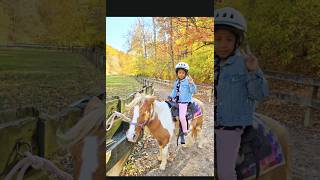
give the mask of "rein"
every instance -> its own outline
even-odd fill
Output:
[[[154,109],[153,110],[150,117],[149,116],[148,120],[143,122],[144,123],[140,123],[136,122],[138,123],[130,122],[128,123],[131,125],[137,126],[143,129],[144,127],[144,126],[148,125],[151,121],[152,117],[153,119],[155,115]],[[154,107],[153,105],[152,108],[154,108]]]

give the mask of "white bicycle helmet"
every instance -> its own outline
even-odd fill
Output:
[[[246,21],[244,17],[240,12],[233,8],[229,7],[225,7],[220,9],[215,10],[214,15],[214,23],[215,29],[218,28],[223,27],[228,29],[229,28],[230,29],[239,36],[239,43],[243,43],[242,42],[244,38],[244,34],[247,30],[247,25]]]
[[[215,26],[220,25],[227,25],[235,28],[241,31],[246,32],[247,30],[247,24],[245,19],[241,13],[233,8],[229,7],[224,7],[226,8],[217,9],[214,14],[214,22]]]
[[[180,63],[176,64],[175,68],[176,72],[177,73],[179,69],[184,69],[186,72],[186,74],[189,70],[189,65],[187,63],[183,62],[178,62]]]

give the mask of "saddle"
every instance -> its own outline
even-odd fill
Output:
[[[179,128],[175,130],[175,134],[178,136],[182,134],[182,127],[180,122],[179,120],[178,122],[179,116],[179,107],[178,103],[175,102],[171,100],[167,101],[165,101],[168,105],[171,111],[172,116],[173,120],[177,126],[177,120]],[[196,103],[197,102],[189,102],[187,108],[187,112],[186,117],[188,130],[189,128],[189,120],[192,121],[195,117],[195,115],[200,115],[202,114],[201,109]],[[177,137],[177,146],[179,143],[179,137]]]
[[[271,154],[272,152],[272,148],[267,136],[265,136],[258,130],[251,126],[249,126],[245,128],[243,133],[241,139],[240,147],[238,155],[240,159],[242,159],[236,166],[236,170],[238,179],[242,179],[246,177],[243,173],[242,175],[242,170],[248,167],[253,164],[255,165],[255,172],[256,176],[259,176],[260,172],[260,163],[259,161],[263,158]]]
[[[178,120],[179,116],[179,108],[178,103],[177,103],[173,101],[165,101],[168,105],[171,110],[171,112],[173,119],[174,122]],[[195,102],[192,102],[188,103],[186,118],[188,120],[186,121],[194,119],[194,116],[197,111],[196,107],[197,107]]]
[[[236,165],[236,171],[238,179],[244,179],[253,177],[257,177],[261,174],[266,172],[275,167],[281,165],[285,163],[284,160],[282,149],[279,142],[277,138],[271,130],[255,115],[253,122],[253,126],[249,126],[245,128],[243,133],[241,139],[240,147],[238,155],[238,161]]]

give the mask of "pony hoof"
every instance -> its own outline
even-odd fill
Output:
[[[203,146],[202,145],[198,145],[198,148],[203,149]]]
[[[164,165],[160,165],[160,170],[165,170],[166,166]]]

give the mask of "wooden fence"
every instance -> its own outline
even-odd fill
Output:
[[[55,46],[51,45],[35,44],[17,43],[13,43],[15,44],[10,44],[0,45],[0,48],[15,48],[34,49],[43,49],[56,51],[73,53],[77,53],[82,55],[85,57],[99,69],[103,71],[105,71],[106,62],[106,58],[105,49],[104,49],[97,47],[92,47],[72,46],[68,46],[70,47],[64,46]]]
[[[281,81],[291,82],[297,84],[303,85],[308,87],[309,89],[309,95],[306,97],[299,96],[287,93],[272,91],[271,89],[270,93],[270,97],[273,98],[279,99],[283,101],[296,104],[304,107],[305,109],[304,122],[304,126],[308,127],[313,125],[314,120],[313,115],[314,117],[314,110],[320,110],[320,102],[317,98],[317,96],[320,84],[320,78],[313,78],[307,77],[300,75],[283,73],[271,71],[265,71],[265,75],[267,79],[271,79]]]
[[[23,158],[22,153],[29,150],[33,154],[50,160],[57,151],[61,149],[56,134],[57,128],[65,132],[76,124],[79,119],[81,119],[84,108],[89,101],[91,97],[86,97],[78,101],[77,101],[66,108],[61,112],[55,115],[50,115],[43,113],[32,107],[27,107],[3,111],[0,111],[0,143],[2,148],[0,148],[0,179],[3,179],[4,177],[18,161]],[[47,177],[46,173],[32,170],[33,171],[28,172],[25,179],[43,179]]]
[[[172,88],[174,81],[170,80],[165,80],[153,78],[142,76],[138,76],[136,77],[139,82],[141,82],[146,85],[151,84],[158,84],[166,86]],[[214,89],[212,84],[212,86],[208,85],[198,85],[197,83],[197,93],[195,94],[206,96],[208,99],[209,103],[212,102],[213,102],[214,94]]]
[[[267,79],[271,79],[276,80],[290,82],[306,86],[310,89],[309,92],[309,96],[303,97],[287,93],[282,92],[270,91],[270,98],[275,98],[287,102],[296,104],[305,108],[304,122],[304,126],[307,127],[312,126],[314,122],[314,110],[320,110],[320,101],[317,96],[318,94],[320,83],[320,78],[312,78],[299,75],[269,71],[264,71],[265,75]],[[155,83],[170,87],[173,85],[173,81],[168,80],[164,80],[142,76],[137,76],[138,79],[145,84],[151,83]],[[198,94],[204,95],[208,96],[209,102],[213,102],[214,90],[212,86],[197,85],[198,89]]]

